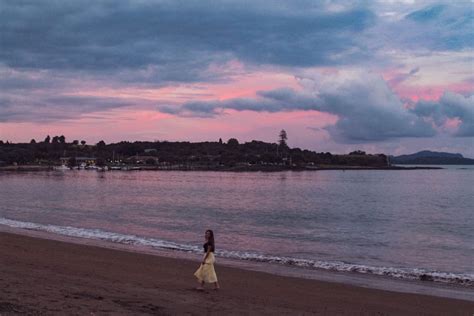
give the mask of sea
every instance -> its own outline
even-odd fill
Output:
[[[211,229],[215,232],[217,262],[270,272],[312,278],[322,275],[344,276],[369,286],[370,280],[397,280],[408,284],[459,289],[465,293],[474,293],[474,166],[443,166],[438,170],[339,170],[260,172],[171,171],[112,171],[102,172],[83,170],[36,172],[0,172],[0,227],[26,232],[43,232],[49,236],[73,238],[80,242],[98,241],[106,245],[127,245],[128,249],[193,259],[202,257],[205,230]]]

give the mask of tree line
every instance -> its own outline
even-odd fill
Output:
[[[385,154],[369,155],[361,151],[356,151],[346,155],[334,155],[328,152],[319,152],[296,148],[290,148],[287,143],[288,135],[283,129],[279,135],[278,142],[272,143],[254,140],[249,142],[241,143],[235,138],[231,138],[225,142],[221,140],[201,142],[139,141],[132,142],[124,141],[108,144],[101,141],[91,146],[84,141],[74,140],[68,143],[63,135],[51,137],[49,135],[42,141],[37,142],[33,139],[28,143],[13,143],[0,141],[0,163],[4,165],[17,164],[59,164],[60,158],[70,158],[69,164],[73,164],[76,157],[95,157],[98,164],[134,164],[138,163],[151,165],[158,164],[187,164],[206,167],[233,167],[241,165],[253,166],[258,165],[299,167],[313,165],[379,166],[385,166],[387,162]]]

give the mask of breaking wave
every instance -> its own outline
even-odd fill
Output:
[[[421,268],[405,268],[370,266],[366,265],[349,263],[340,261],[328,261],[305,259],[276,256],[247,252],[222,250],[215,253],[220,257],[257,262],[269,263],[313,269],[320,269],[341,272],[349,272],[385,276],[401,279],[418,280],[455,284],[459,284],[470,287],[474,287],[474,274],[467,273],[463,274],[428,270]],[[121,244],[151,247],[157,249],[163,249],[187,252],[200,254],[202,250],[201,246],[197,246],[172,242],[158,239],[145,237],[129,234],[123,234],[105,231],[98,229],[89,229],[66,226],[47,225],[0,218],[0,224],[16,228],[48,232],[59,235],[105,241]]]

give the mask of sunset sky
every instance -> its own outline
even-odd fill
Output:
[[[234,137],[243,142],[255,139],[276,143],[280,129],[287,130],[289,147],[300,147],[318,151],[342,153],[360,149],[373,153],[402,154],[426,149],[461,153],[474,158],[474,1],[439,2],[410,0],[364,1],[154,1],[150,0],[106,1],[0,0],[0,140],[18,142],[40,141],[48,135],[65,135],[68,142],[77,139],[93,144],[103,139],[106,143],[124,140],[215,141]]]

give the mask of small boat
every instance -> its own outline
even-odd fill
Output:
[[[67,166],[63,164],[64,165],[54,167],[54,170],[63,171],[70,170],[70,167]]]

